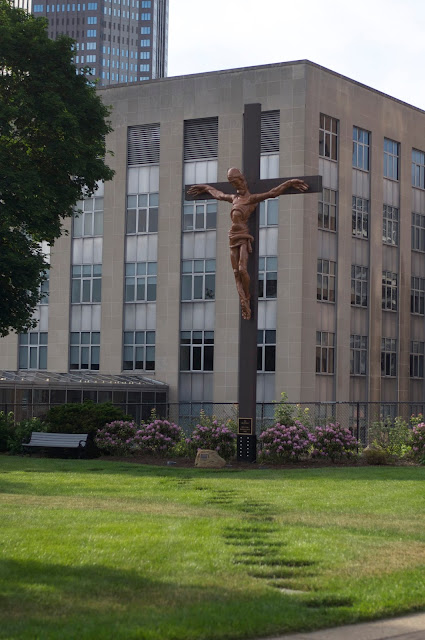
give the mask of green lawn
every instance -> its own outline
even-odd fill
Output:
[[[0,639],[189,640],[260,637],[296,630],[305,630],[425,609],[425,467],[377,467],[242,471],[229,469],[215,471],[143,466],[99,460],[79,461],[0,456]]]

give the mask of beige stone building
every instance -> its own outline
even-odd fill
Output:
[[[39,308],[40,328],[27,336],[11,335],[0,342],[0,369],[5,370],[44,369],[50,372],[96,372],[107,375],[142,375],[168,384],[170,402],[235,402],[237,397],[239,306],[228,249],[229,204],[210,201],[184,202],[184,184],[224,181],[228,167],[241,165],[244,104],[262,103],[261,178],[322,174],[323,194],[283,196],[260,207],[260,280],[257,401],[270,403],[286,391],[292,402],[408,402],[412,410],[423,409],[425,324],[425,112],[305,60],[167,79],[100,90],[104,102],[112,107],[113,133],[108,137],[109,162],[116,172],[113,182],[101,186],[95,197],[80,203],[83,213],[65,225],[69,231],[51,250],[50,300]]]

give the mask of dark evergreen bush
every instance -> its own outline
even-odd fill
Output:
[[[89,433],[94,437],[97,430],[102,428],[106,424],[116,420],[131,420],[131,417],[127,416],[121,408],[115,406],[110,402],[96,404],[91,401],[86,401],[82,404],[76,403],[70,403],[51,407],[46,416],[45,421],[47,426],[46,430],[50,432],[59,433]]]

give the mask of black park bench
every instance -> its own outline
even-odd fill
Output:
[[[88,434],[73,434],[59,433],[37,432],[32,432],[30,441],[22,445],[30,454],[34,450],[40,449],[45,450],[55,450],[62,453],[66,451],[74,451],[78,453],[78,458],[83,453],[87,444]]]

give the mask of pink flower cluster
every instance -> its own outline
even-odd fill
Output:
[[[213,420],[210,424],[197,424],[190,437],[186,439],[186,444],[188,449],[191,454],[195,453],[199,449],[211,449],[216,450],[221,457],[228,459],[234,456],[235,452],[235,446],[236,434],[224,424],[219,424],[217,420]]]
[[[349,430],[342,427],[337,423],[324,426],[316,426],[312,431],[300,422],[296,420],[294,425],[289,426],[278,424],[263,431],[260,436],[262,447],[259,458],[263,461],[267,460],[277,462],[294,462],[310,457],[314,458],[336,460],[349,457],[355,453],[358,443]]]
[[[134,441],[134,445],[140,452],[152,454],[167,454],[181,440],[183,433],[181,428],[174,423],[171,423],[167,420],[157,419],[148,424],[142,424],[135,434]]]
[[[414,457],[419,459],[425,457],[425,423],[423,422],[413,427],[412,432],[412,438],[411,443]]]
[[[135,422],[119,421],[115,421],[98,430],[95,439],[97,445],[101,451],[114,455],[123,455],[140,453],[159,454],[166,454],[181,440],[183,432],[179,426],[166,420],[159,420],[159,419],[147,424],[142,424],[138,427]]]
[[[95,438],[95,443],[101,451],[113,455],[125,455],[131,453],[133,440],[137,430],[136,424],[132,421],[126,421],[118,420],[107,424],[102,428],[97,431]]]
[[[355,454],[358,443],[348,428],[344,428],[338,423],[331,423],[325,426],[317,426],[314,430],[314,448],[310,455],[315,458],[329,459],[333,461],[353,456]]]
[[[297,461],[308,456],[309,451],[313,443],[315,442],[313,434],[300,422],[296,421],[294,425],[288,426],[277,423],[274,427],[270,427],[261,433],[260,438],[262,445],[260,456],[261,460],[292,461]]]

